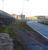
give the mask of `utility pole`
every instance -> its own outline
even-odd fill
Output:
[[[21,14],[25,13],[24,12],[24,9],[25,1],[30,1],[28,0],[22,0],[22,13]]]
[[[24,8],[24,2],[26,1],[22,0],[22,13],[20,14],[23,14]]]
[[[28,0],[22,0],[22,7],[21,18],[22,22],[25,18],[24,11],[24,6],[25,8],[24,4],[25,6],[25,1],[30,1]]]

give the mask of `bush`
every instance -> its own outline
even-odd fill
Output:
[[[48,25],[48,19],[46,19],[41,23]]]
[[[0,32],[3,33],[7,33],[11,36],[9,37],[15,38],[16,33],[14,31],[14,26],[12,25],[6,25],[8,26],[0,27]]]

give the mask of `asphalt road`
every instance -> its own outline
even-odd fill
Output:
[[[22,45],[24,45],[22,46],[26,49],[24,50],[42,50],[46,49],[47,47],[47,50],[48,50],[48,41],[46,41],[46,40],[43,36],[39,35],[40,34],[36,32],[31,29],[30,33],[27,29],[24,28],[24,29],[19,28],[21,29],[15,29],[16,35],[16,40]],[[26,27],[29,29],[30,29],[27,25]],[[43,49],[43,48],[44,48],[45,49]]]
[[[36,21],[29,21],[28,20],[27,25],[32,28],[43,36],[47,39],[48,39],[48,25],[46,25],[39,23]]]

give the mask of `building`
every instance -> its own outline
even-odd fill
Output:
[[[12,14],[13,17],[16,18],[17,18],[17,15],[16,14]]]
[[[38,22],[43,22],[41,21],[45,20],[45,16],[37,16],[38,20]]]
[[[21,20],[25,20],[25,15],[21,14],[22,15],[17,15],[17,19]]]
[[[5,25],[13,24],[15,22],[15,18],[14,18],[9,14],[1,10],[0,11],[0,25],[6,24]]]

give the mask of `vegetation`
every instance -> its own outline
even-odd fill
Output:
[[[0,32],[4,33],[8,33],[11,37],[15,37],[15,32],[13,31],[13,27],[9,25],[8,26],[2,27],[0,28]]]
[[[48,25],[48,19],[46,19],[42,21],[42,23]]]
[[[11,24],[0,28],[0,32],[8,33],[12,38],[15,38],[16,34],[15,29],[17,29],[21,28],[24,22],[20,20],[16,20],[15,24]]]
[[[23,24],[27,21],[26,20],[22,21],[23,20],[16,20],[16,28],[21,28],[23,26],[21,25],[25,25]]]

